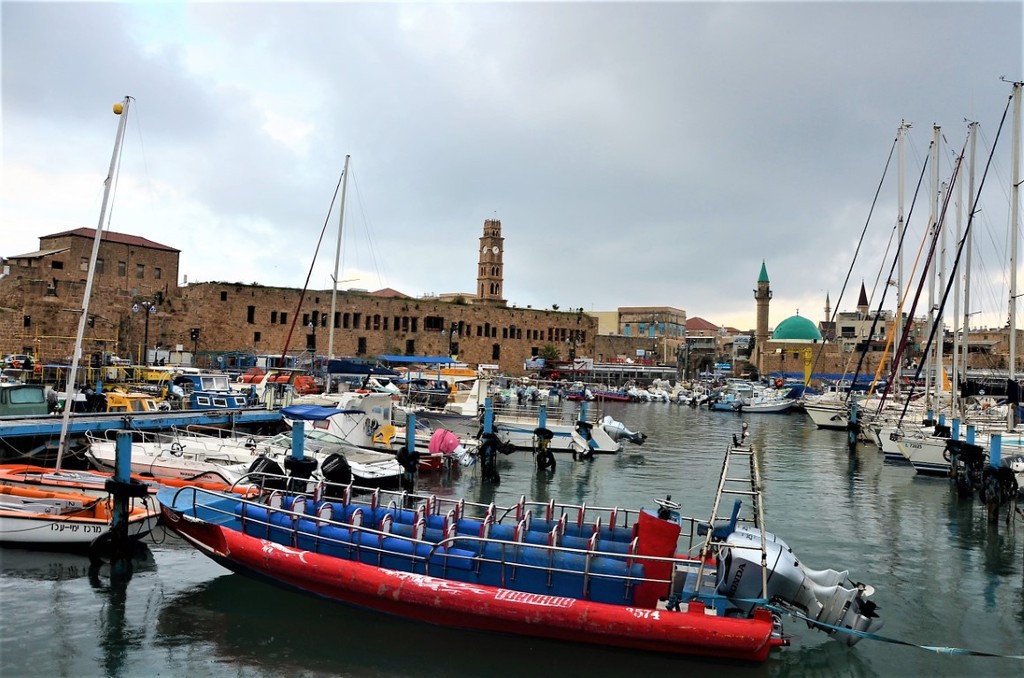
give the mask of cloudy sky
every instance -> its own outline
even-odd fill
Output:
[[[181,273],[191,282],[213,280],[302,287],[326,221],[328,225],[310,283],[329,290],[337,233],[337,210],[327,215],[346,155],[353,157],[343,243],[342,287],[393,287],[412,295],[474,290],[479,236],[485,219],[500,218],[506,239],[505,292],[510,304],[603,310],[632,305],[671,305],[719,324],[754,327],[753,290],[763,259],[772,283],[771,325],[795,313],[821,320],[826,292],[844,310],[855,306],[859,285],[888,277],[893,254],[887,249],[897,214],[897,161],[892,146],[902,119],[913,123],[906,143],[906,211],[929,151],[933,124],[941,125],[940,181],[948,181],[967,134],[967,121],[979,122],[977,183],[989,154],[995,151],[975,222],[972,322],[1006,322],[1011,113],[1000,131],[1013,80],[1022,79],[1022,6],[1020,2],[481,3],[2,3],[2,257],[36,250],[39,236],[97,223],[117,122],[110,106],[127,94],[133,97],[110,229],[146,237],[181,250]],[[927,173],[909,220],[907,278],[931,212],[931,176]]]

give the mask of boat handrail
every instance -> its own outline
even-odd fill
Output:
[[[574,522],[592,525],[599,517],[606,526],[611,515],[616,515],[616,526],[631,527],[638,520],[641,509],[629,509],[613,506],[593,506],[585,504],[558,503],[533,500],[527,501],[522,496],[519,503],[508,506],[494,506],[495,522],[499,524],[508,516],[525,510],[544,509],[544,520],[560,520],[563,515]],[[352,498],[357,492],[376,493],[380,504],[385,505],[392,500],[400,507],[412,509],[416,503],[431,502],[433,514],[443,514],[458,507],[461,515],[465,513],[464,509],[475,509],[482,517],[492,505],[484,503],[413,493],[403,490],[393,490],[360,486],[349,482],[347,493]],[[258,471],[244,474],[235,483],[255,485],[263,490],[267,480],[282,482],[286,484],[297,482],[289,476]],[[693,541],[698,527],[707,519],[680,515],[679,520],[683,529],[680,536],[691,538],[686,550],[691,550],[695,545]],[[313,479],[296,481],[313,486],[319,484],[341,485]],[[292,493],[312,497],[314,492],[303,492],[292,489]],[[350,502],[359,505],[368,505],[354,499]],[[543,515],[539,510],[532,514],[537,517]]]
[[[517,569],[536,570],[550,573],[583,574],[584,599],[589,593],[591,580],[624,581],[627,592],[639,583],[669,584],[671,580],[633,575],[628,569],[625,574],[592,571],[591,566],[595,557],[612,559],[630,565],[651,562],[679,563],[684,562],[697,563],[694,559],[658,556],[578,548],[556,545],[504,540],[463,534],[433,542],[393,532],[282,508],[276,508],[241,497],[232,504],[240,503],[291,516],[292,524],[288,526],[273,523],[267,520],[245,515],[245,511],[239,512],[209,505],[203,507],[206,511],[238,518],[244,531],[246,522],[288,532],[291,536],[291,546],[297,548],[299,535],[303,534],[314,539],[314,543],[326,542],[349,548],[357,553],[365,549],[378,555],[378,559],[395,551],[356,540],[346,541],[322,534],[322,526],[327,525],[345,529],[351,532],[398,540],[412,544],[410,552],[400,554],[414,562],[422,562],[426,576],[430,576],[431,561],[441,549],[446,568],[448,559],[472,560],[478,563],[493,563],[500,566],[502,586],[506,586],[509,577],[514,582]],[[464,553],[451,553],[462,544],[492,544],[500,547],[501,558],[485,555],[482,547],[471,556]],[[513,558],[520,548],[548,553],[548,565],[517,561]],[[585,560],[583,569],[560,567],[554,564],[556,554],[582,556]],[[178,506],[177,498],[184,490],[193,490],[192,504],[193,514],[197,509],[197,498],[199,491],[220,498],[222,494],[195,487],[184,487],[175,493],[172,505]],[[319,526],[316,533],[303,532],[297,528],[299,518],[314,522]],[[427,553],[421,556],[415,546],[429,547]]]

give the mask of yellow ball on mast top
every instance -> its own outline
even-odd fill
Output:
[[[117,115],[121,115],[123,111],[123,104],[120,102],[118,102],[113,105],[113,112]]]

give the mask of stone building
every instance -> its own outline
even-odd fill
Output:
[[[200,354],[223,353],[278,354],[328,355],[333,333],[333,355],[373,357],[383,354],[452,355],[469,364],[498,364],[505,374],[522,374],[525,361],[540,354],[548,344],[562,350],[571,342],[580,355],[593,355],[597,320],[576,311],[564,312],[508,307],[503,295],[502,237],[499,220],[485,221],[478,274],[479,299],[415,299],[394,290],[339,292],[335,312],[331,318],[331,290],[306,290],[304,297],[300,289],[213,282],[176,286],[179,250],[128,234],[103,233],[83,349],[86,360],[115,352],[141,362],[156,350],[184,348]],[[39,251],[8,258],[0,286],[0,352],[29,353],[46,362],[64,363],[73,351],[78,315],[69,309],[80,308],[94,232],[89,228],[41,237]]]
[[[523,374],[523,362],[540,354],[546,345],[563,346],[571,335],[578,336],[582,351],[593,351],[596,321],[581,314],[378,295],[362,292],[339,292],[334,317],[330,317],[332,290],[307,290],[302,307],[298,308],[301,292],[297,289],[221,283],[198,283],[180,289],[180,311],[162,322],[157,338],[166,345],[188,342],[194,328],[199,330],[198,352],[231,351],[255,354],[280,354],[287,343],[289,353],[366,357],[388,354],[421,355],[452,355],[469,364],[498,364],[505,374]],[[328,344],[333,329],[333,352]]]
[[[0,279],[0,346],[4,352],[28,353],[50,360],[62,360],[72,352],[79,317],[74,309],[80,309],[95,237],[95,229],[80,228],[41,237],[39,250],[9,257],[4,262],[4,274]],[[133,328],[144,323],[131,309],[139,300],[150,300],[160,308],[176,294],[180,250],[137,236],[109,231],[103,233],[100,243],[90,304],[87,335],[90,340],[85,352],[126,350]]]

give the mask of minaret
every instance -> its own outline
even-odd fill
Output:
[[[861,319],[864,319],[868,317],[869,310],[869,306],[866,293],[866,289],[862,281],[857,309]]]
[[[769,305],[772,295],[769,284],[769,280],[764,261],[757,282],[757,287],[754,291],[757,308],[754,363],[760,376],[764,374],[765,360],[765,350],[768,339],[769,315]]]
[[[831,316],[831,308],[829,294],[830,293],[826,292],[826,296],[824,312],[824,321],[826,324],[830,322]]]
[[[503,238],[501,234],[501,221],[496,219],[489,219],[484,222],[483,235],[480,239],[480,254],[478,268],[477,298],[479,302],[501,306],[506,306],[506,301],[503,297]]]

